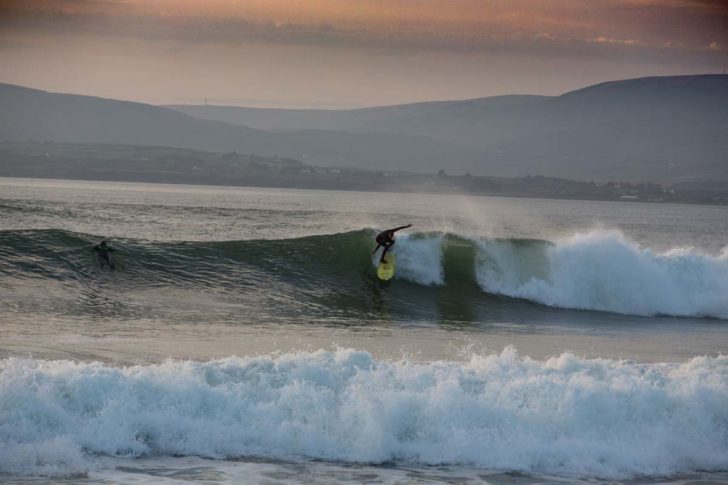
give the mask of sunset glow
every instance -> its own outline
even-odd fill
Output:
[[[698,72],[722,72],[728,65],[728,7],[720,1],[656,0],[600,0],[587,2],[572,0],[443,0],[310,0],[184,1],[160,0],[90,1],[47,0],[43,1],[7,1],[0,4],[0,59],[6,67],[0,81],[156,102],[174,102],[206,96],[196,85],[211,83],[219,87],[210,91],[237,104],[280,105],[367,105],[458,96],[480,96],[514,91],[553,94],[606,78]],[[114,86],[121,69],[132,70],[146,89],[142,92]],[[315,80],[319,86],[310,97],[302,91],[300,80]],[[158,85],[160,75],[177,79],[180,84],[172,88]],[[365,88],[349,84],[347,88],[327,82],[331,79],[367,84]],[[236,78],[215,80],[212,71]],[[85,83],[83,78],[105,79],[104,83]]]

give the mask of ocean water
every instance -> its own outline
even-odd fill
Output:
[[[728,483],[728,321],[728,211],[726,207],[477,197],[13,179],[0,179],[0,481],[23,483],[467,483]],[[396,238],[397,276],[389,283],[378,282],[371,252],[378,229],[413,223]],[[114,246],[115,271],[100,268],[90,248],[103,238]]]

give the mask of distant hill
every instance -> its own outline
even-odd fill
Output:
[[[507,96],[461,101],[426,103],[388,107],[337,111],[305,110],[261,110],[245,108],[202,106],[174,106],[177,110],[208,119],[225,119],[230,122],[268,129],[294,129],[335,127],[350,132],[380,132],[422,136],[470,148],[483,155],[476,172],[508,176],[534,174],[600,180],[643,180],[670,182],[720,177],[728,181],[728,75],[698,75],[643,78],[603,83],[554,97],[530,96]]]
[[[386,172],[364,170],[353,168],[314,167],[292,159],[244,154],[235,152],[217,153],[173,147],[72,143],[28,142],[0,142],[0,176],[140,182],[319,189],[468,194],[588,200],[619,200],[635,202],[672,202],[728,205],[728,183],[682,183],[667,189],[658,184],[617,182],[599,183],[538,176],[512,178],[468,175],[454,176],[441,173],[419,174],[404,171]]]
[[[473,165],[479,157],[476,150],[418,136],[380,133],[354,133],[318,130],[305,130],[289,133],[272,133],[217,121],[202,120],[170,109],[145,104],[84,96],[52,93],[0,83],[0,142],[37,141],[153,145],[215,151],[233,151],[268,156],[290,157],[321,165],[359,167],[378,169],[395,169],[405,166],[417,171],[432,172],[438,170],[450,160],[461,165]]]
[[[290,131],[307,129],[349,131],[375,131],[379,122],[421,116],[436,115],[453,111],[462,111],[474,108],[494,108],[533,103],[550,98],[546,96],[524,95],[509,95],[461,101],[439,101],[346,110],[298,109],[275,109],[206,105],[170,105],[165,107],[202,119],[213,120],[242,125],[261,130],[276,131]]]
[[[313,110],[268,110],[228,107],[192,106],[168,108],[85,96],[51,93],[0,83],[0,141],[40,141],[156,145],[214,151],[237,151],[241,153],[294,158],[313,165],[351,167],[432,173],[444,168],[448,174],[469,173],[498,176],[542,175],[584,180],[611,180],[677,183],[706,180],[728,180],[728,75],[702,75],[647,78],[604,83],[554,97],[532,96],[504,96],[461,101],[446,101],[339,111]]]

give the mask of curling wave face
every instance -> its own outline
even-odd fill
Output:
[[[296,457],[364,463],[456,464],[531,473],[610,478],[668,475],[696,470],[728,470],[728,357],[701,357],[682,364],[638,364],[603,359],[589,360],[566,354],[542,361],[521,357],[511,348],[498,355],[473,355],[469,361],[426,363],[377,361],[369,353],[349,350],[285,354],[277,357],[231,358],[206,362],[168,361],[160,365],[113,367],[101,364],[10,358],[0,363],[0,473],[55,475],[79,474],[94,467],[94,456],[191,455],[216,458],[253,456],[284,459]]]
[[[518,305],[517,301],[496,299],[500,295],[556,307],[649,316],[657,315],[728,318],[728,253],[709,255],[685,248],[658,253],[634,244],[618,232],[595,231],[552,242],[542,240],[469,238],[455,234],[425,233],[398,236],[394,251],[397,257],[397,281],[382,293],[373,271],[374,260],[370,255],[374,230],[357,231],[284,240],[250,240],[219,242],[152,242],[135,239],[116,240],[116,272],[108,285],[115,291],[160,288],[184,288],[237,298],[248,293],[256,301],[270,300],[271,307],[287,307],[299,311],[359,315],[377,310],[378,301],[388,297],[395,313],[426,311],[435,301],[439,312],[467,319],[468,309],[484,304]],[[57,230],[0,231],[0,273],[10,287],[13,281],[52,281],[73,292],[93,284],[93,292],[106,291],[98,286],[99,277],[112,278],[99,270],[88,250],[99,237]]]
[[[481,243],[477,276],[480,284],[485,291],[534,301],[556,307],[605,311],[625,314],[644,315],[693,316],[728,318],[728,250],[719,256],[706,255],[687,248],[681,248],[659,253],[638,246],[619,233],[598,231],[573,236],[548,246],[515,244],[511,241],[489,241]]]

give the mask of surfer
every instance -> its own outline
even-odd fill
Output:
[[[378,234],[375,239],[377,243],[376,248],[372,252],[373,255],[380,247],[384,248],[380,259],[380,263],[385,263],[385,256],[391,247],[395,244],[394,236],[395,232],[412,226],[412,224],[406,225],[383,231]]]
[[[97,245],[92,248],[92,251],[96,253],[101,269],[107,263],[112,271],[115,267],[111,259],[110,253],[115,251],[115,249],[109,245],[107,241],[103,240]]]

